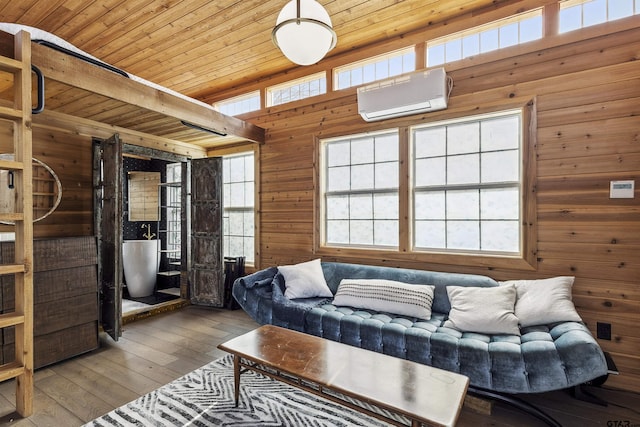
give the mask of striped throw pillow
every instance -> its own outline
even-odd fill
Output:
[[[335,306],[346,306],[397,314],[427,320],[431,318],[431,310],[434,294],[434,286],[428,285],[413,284],[381,279],[342,279],[340,283],[333,301]]]

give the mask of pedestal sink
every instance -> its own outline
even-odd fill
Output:
[[[131,297],[143,297],[152,295],[154,291],[156,282],[156,276],[159,270],[160,257],[159,256],[159,248],[160,240],[125,240],[123,243],[123,263],[125,280],[128,292]]]

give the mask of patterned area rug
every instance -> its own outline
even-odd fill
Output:
[[[228,355],[196,370],[85,425],[90,427],[105,426],[155,426],[159,427],[172,426],[196,426],[200,427],[215,426],[289,426],[293,427],[310,426],[318,427],[351,426],[381,427],[390,425],[367,415],[355,411],[252,371],[244,372],[241,377],[240,400],[238,408],[234,407],[233,388],[233,367],[232,356]]]

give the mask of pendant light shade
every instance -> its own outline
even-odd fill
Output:
[[[336,45],[337,39],[336,33],[332,28],[331,20],[326,10],[316,0],[292,0],[282,8],[272,33],[272,39],[275,44],[289,60],[299,65],[310,65],[318,62]]]

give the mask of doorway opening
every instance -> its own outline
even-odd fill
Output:
[[[123,251],[129,250],[123,259],[124,277],[122,300],[122,317],[147,311],[155,307],[181,298],[182,239],[181,232],[181,223],[182,163],[123,153]],[[146,255],[139,247],[144,244],[148,246]],[[146,280],[141,280],[142,274],[147,274]],[[137,257],[143,257],[146,261],[140,261]],[[137,249],[128,250],[130,246]]]
[[[222,158],[214,157],[193,159],[150,148],[123,144],[117,134],[105,140],[94,139],[93,173],[94,179],[94,229],[98,243],[98,270],[100,301],[100,322],[105,330],[116,342],[122,331],[122,325],[132,317],[136,318],[190,304],[224,307],[224,279],[222,245]],[[141,190],[143,200],[135,213],[132,204],[137,195],[131,195],[125,163],[135,163],[138,173],[161,174],[151,189]],[[127,263],[136,266],[152,267],[152,274],[156,276],[151,288],[138,285],[136,295],[125,277]],[[130,262],[133,258],[123,254],[126,242],[140,243],[144,253],[149,254],[149,245],[154,248],[151,252],[154,256],[141,262]],[[151,307],[128,308],[123,317],[123,300],[147,296],[173,300],[161,302],[152,301]],[[138,293],[140,287],[147,290]]]

